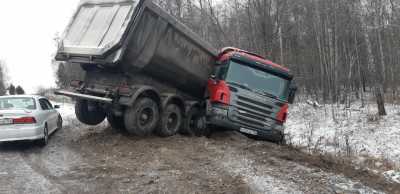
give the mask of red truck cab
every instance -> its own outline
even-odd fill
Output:
[[[218,56],[214,74],[211,77],[208,82],[207,121],[209,125],[237,130],[243,133],[275,141],[282,141],[284,138],[284,126],[288,113],[288,104],[293,102],[296,90],[292,82],[293,76],[288,69],[253,53],[235,48],[229,47],[223,49]]]

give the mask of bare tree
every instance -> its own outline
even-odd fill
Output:
[[[378,111],[379,115],[386,115],[386,112],[384,104],[384,96],[382,78],[382,64],[377,63],[375,62],[372,50],[372,45],[371,43],[367,25],[365,19],[366,8],[365,8],[363,3],[360,0],[359,15],[360,20],[362,27],[362,31],[364,39],[366,46],[367,52],[368,68],[370,72],[370,76],[372,80],[371,84],[373,88],[376,100],[378,107]]]
[[[6,73],[6,69],[5,69],[6,67],[4,62],[2,61],[0,61],[0,96],[6,95],[7,94],[7,90],[5,84],[6,86],[6,78],[7,74]]]

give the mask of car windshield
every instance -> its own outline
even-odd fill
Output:
[[[233,61],[231,61],[228,65],[221,67],[217,73],[218,78],[224,80],[228,83],[239,85],[250,90],[256,91],[272,97],[278,98],[284,101],[287,101],[288,95],[288,90],[290,81],[286,79],[263,70]]]
[[[25,97],[11,97],[9,98],[0,98],[0,108],[1,110],[20,109],[35,110],[36,108],[36,104],[34,99],[33,98]]]

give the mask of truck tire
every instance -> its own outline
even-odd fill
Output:
[[[277,143],[280,145],[287,145],[286,138],[284,134],[282,134],[280,141]]]
[[[184,125],[182,129],[183,134],[189,135],[192,136],[198,136],[198,137],[209,134],[209,131],[206,125],[205,115],[200,109],[196,107],[192,107],[188,112],[184,122]]]
[[[138,99],[133,106],[126,109],[124,116],[124,121],[127,132],[134,135],[141,136],[146,136],[151,134],[155,129],[157,127],[160,115],[159,114],[159,109],[157,103],[152,99],[147,97],[143,97]]]
[[[166,106],[166,107],[163,111],[161,116],[160,125],[157,129],[157,134],[163,137],[168,137],[177,134],[180,129],[181,128],[183,119],[182,112],[178,105],[174,104],[170,104]]]
[[[117,116],[113,114],[109,113],[107,115],[107,120],[111,127],[114,129],[121,131],[125,131],[126,129],[124,121],[124,117],[122,116]]]
[[[75,105],[75,113],[77,117],[78,120],[83,123],[89,125],[97,125],[104,121],[106,114],[103,109],[96,104],[95,103],[91,104],[86,100],[78,100]]]
[[[286,144],[285,140],[285,136],[284,133],[280,132],[275,132],[277,133],[271,136],[272,137],[267,137],[262,140],[268,141],[272,141],[271,142],[281,145],[285,145]]]

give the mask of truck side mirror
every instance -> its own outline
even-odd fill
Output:
[[[212,74],[213,75],[210,75],[209,79],[211,82],[212,83],[215,85],[219,83],[218,82],[216,75]]]
[[[289,104],[293,104],[295,99],[296,93],[298,89],[297,86],[290,86],[289,89],[289,95],[288,100]]]

